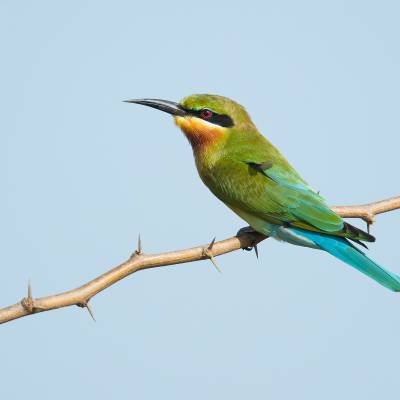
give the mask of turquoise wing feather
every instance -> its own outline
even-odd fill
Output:
[[[262,173],[276,184],[270,194],[273,200],[277,203],[293,216],[294,221],[301,221],[325,232],[337,232],[343,230],[343,221],[341,217],[331,210],[322,197],[317,193],[290,167],[283,168],[275,164],[270,167],[262,170]]]

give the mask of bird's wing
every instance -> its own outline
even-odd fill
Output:
[[[281,166],[279,163],[268,162],[264,162],[259,164],[253,163],[253,165],[257,170],[275,183],[274,187],[269,191],[268,196],[293,219],[290,223],[307,229],[307,225],[314,227],[323,232],[331,233],[341,231],[344,223],[341,217],[331,210],[322,197],[311,188],[297,173],[290,165],[286,164]]]

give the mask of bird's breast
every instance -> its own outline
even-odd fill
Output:
[[[250,168],[247,164],[223,157],[216,160],[200,157],[196,157],[196,164],[200,177],[205,184],[213,193],[217,197],[224,202],[232,206],[251,207],[252,203],[260,201],[261,198],[264,197],[265,191],[264,179],[256,174],[254,170]]]

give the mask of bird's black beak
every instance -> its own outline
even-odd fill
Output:
[[[123,101],[129,103],[134,103],[143,105],[151,107],[168,113],[172,115],[185,117],[188,113],[180,104],[170,101],[158,99],[133,99]]]

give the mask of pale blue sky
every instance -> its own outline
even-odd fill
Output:
[[[0,305],[12,304],[24,296],[28,277],[32,280],[34,295],[41,296],[75,287],[129,257],[141,232],[145,251],[155,252],[192,246],[234,234],[244,224],[209,193],[197,176],[188,144],[168,115],[122,102],[126,98],[157,97],[176,101],[190,93],[207,92],[230,96],[246,106],[261,131],[283,152],[302,175],[334,205],[366,202],[399,194],[399,153],[400,34],[398,1],[275,1],[217,2],[51,1],[19,2],[2,0],[0,7],[1,64],[0,175],[1,260]],[[199,399],[359,399],[396,398],[399,379],[400,298],[326,254],[269,241],[260,245],[260,261],[248,252],[237,252],[218,259],[224,274],[216,273],[209,261],[137,273],[93,299],[97,324],[84,311],[75,307],[42,314],[0,326],[1,398],[8,399]],[[372,231],[378,239],[368,254],[379,262],[400,273],[398,242],[399,212],[380,216]]]

